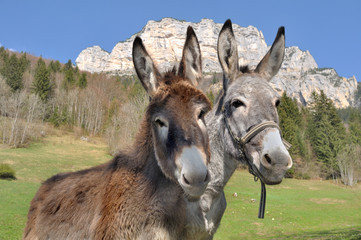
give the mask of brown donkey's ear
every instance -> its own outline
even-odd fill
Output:
[[[225,91],[230,82],[234,80],[237,76],[239,72],[238,62],[238,58],[237,43],[233,31],[232,24],[231,20],[228,19],[224,24],[221,30],[218,38],[217,49],[219,61],[223,70],[224,76],[225,78],[223,84]]]
[[[256,66],[255,72],[259,73],[265,78],[269,81],[273,76],[277,74],[282,64],[285,52],[285,31],[284,27],[280,27],[271,48],[260,62],[257,67]]]
[[[187,34],[185,44],[183,50],[182,60],[181,60],[178,71],[178,75],[188,80],[195,86],[197,86],[199,81],[202,79],[202,67],[201,52],[198,40],[193,28],[190,25],[187,30]]]
[[[137,74],[143,86],[151,98],[154,94],[155,94],[155,92],[159,86],[158,80],[160,75],[157,69],[154,64],[152,59],[146,50],[140,37],[136,37],[133,43],[133,49],[132,53],[134,66]]]

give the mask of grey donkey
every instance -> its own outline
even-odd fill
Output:
[[[220,33],[217,46],[218,56],[224,74],[223,91],[220,95],[216,104],[206,118],[207,127],[210,141],[211,157],[209,165],[211,180],[204,193],[199,200],[187,199],[187,233],[188,239],[211,239],[219,226],[226,207],[226,201],[223,189],[240,162],[249,162],[250,171],[256,174],[263,183],[271,185],[281,183],[286,171],[292,167],[292,160],[282,140],[278,124],[278,118],[277,107],[280,102],[280,97],[268,83],[272,77],[278,73],[283,60],[285,48],[285,36],[283,27],[279,28],[277,35],[271,48],[257,66],[255,70],[250,71],[247,67],[239,68],[238,61],[237,45],[230,20],[227,20]],[[256,127],[258,131],[253,131]]]

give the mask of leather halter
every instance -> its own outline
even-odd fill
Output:
[[[260,132],[267,128],[276,128],[280,131],[279,125],[272,121],[263,122],[257,125],[252,127],[244,136],[240,138],[235,135],[232,131],[229,125],[226,116],[225,109],[226,108],[222,107],[222,112],[224,121],[228,131],[233,141],[237,144],[237,148],[240,153],[240,157],[246,160],[249,168],[249,172],[253,175],[256,182],[260,178],[261,186],[261,196],[260,201],[258,218],[264,219],[264,217],[266,198],[266,190],[265,185],[261,178],[261,174],[255,165],[250,160],[246,155],[245,150],[245,144],[247,143],[255,136]],[[283,139],[282,140],[287,150],[292,146],[292,145]]]

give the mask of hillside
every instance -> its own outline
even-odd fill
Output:
[[[202,19],[199,23],[195,23],[177,20],[172,18],[165,18],[160,21],[149,21],[143,29],[131,36],[126,41],[117,43],[114,47],[111,53],[106,52],[99,46],[95,46],[84,49],[76,59],[76,63],[80,70],[99,73],[103,72],[122,75],[127,74],[134,74],[133,65],[131,55],[131,47],[135,36],[140,36],[151,53],[154,59],[162,69],[169,68],[180,58],[186,30],[189,25],[193,27],[199,39],[203,60],[203,69],[205,73],[221,72],[216,50],[218,35],[223,23],[216,23],[210,19]],[[286,55],[281,69],[278,75],[272,81],[272,85],[281,95],[285,90],[289,96],[296,98],[298,102],[306,106],[309,101],[312,91],[320,92],[322,89],[328,97],[333,101],[338,108],[343,108],[354,105],[354,96],[357,89],[357,82],[355,77],[347,78],[339,76],[335,69],[319,69],[317,64],[309,51],[303,51],[298,46],[286,47]],[[252,26],[242,27],[236,24],[233,24],[234,33],[238,42],[238,50],[240,66],[245,65],[255,66],[267,51],[273,39],[268,39],[267,44],[261,31]],[[287,28],[286,30],[286,46],[287,44]],[[275,34],[278,29],[274,29]]]
[[[265,219],[257,219],[260,182],[254,182],[251,174],[244,170],[237,170],[228,183],[225,189],[225,195],[227,199],[227,208],[219,229],[216,234],[214,239],[327,239],[359,239],[361,232],[361,205],[359,200],[361,196],[361,189],[359,185],[352,188],[333,183],[329,181],[285,179],[281,184],[267,187],[267,199]],[[90,138],[88,142],[80,140],[78,136],[73,135],[61,134],[63,136],[52,136],[46,137],[40,142],[32,144],[27,148],[11,149],[6,147],[0,151],[0,163],[9,163],[16,171],[17,181],[0,180],[0,239],[5,240],[21,239],[26,222],[30,203],[41,183],[54,174],[61,172],[76,171],[100,164],[110,160],[111,156],[107,155],[107,144],[98,138]],[[237,198],[232,194],[238,192]]]
[[[103,73],[92,73],[79,70],[79,66],[74,67],[70,60],[64,65],[56,61],[39,58],[23,53],[13,53],[0,47],[0,144],[15,147],[23,147],[50,134],[53,127],[70,131],[82,136],[103,136],[108,143],[109,153],[115,154],[130,143],[136,133],[149,99],[135,75],[119,75]],[[354,94],[360,97],[361,91],[356,94],[352,84],[347,80],[338,76],[334,69],[311,68],[316,65],[311,55],[307,52],[303,52],[296,47],[291,47],[286,50],[285,62],[282,69],[272,82],[276,90],[282,93],[285,88],[289,95],[298,94],[297,102],[283,93],[278,110],[279,122],[283,137],[293,145],[290,151],[295,163],[289,177],[310,179],[308,178],[341,178],[345,184],[352,185],[361,179],[359,164],[353,156],[361,150],[361,113],[359,108],[349,108],[338,111],[335,107],[352,100]],[[222,83],[222,74],[215,72],[204,73],[206,81],[199,86],[214,103]],[[253,27],[247,27],[248,36],[262,36],[261,32],[256,31]],[[249,46],[250,55],[241,59],[252,59],[252,54],[257,52],[249,42],[244,46]],[[164,19],[163,21],[180,22],[173,19]],[[300,106],[300,102],[310,107],[304,108]],[[157,45],[157,37],[153,42],[145,41]],[[297,61],[303,61],[304,65],[297,65]],[[322,91],[323,92],[311,94],[313,90]],[[202,20],[210,24],[212,20]],[[173,46],[169,42],[163,46]],[[149,34],[146,39],[153,40]],[[157,25],[161,22],[150,21]],[[153,47],[148,50],[154,52]]]
[[[110,143],[114,144],[114,148],[118,147],[119,138],[112,139],[113,134],[125,128],[117,126],[129,120],[126,130],[121,133],[132,135],[136,130],[141,117],[136,114],[138,110],[137,105],[146,104],[147,100],[140,84],[134,77],[119,77],[102,74],[95,74],[80,71],[70,60],[65,64],[52,60],[34,56],[30,54],[13,52],[1,47],[0,52],[0,143],[14,147],[24,147],[31,142],[49,134],[48,125],[79,132],[79,134],[108,136]],[[124,111],[129,113],[124,118]]]

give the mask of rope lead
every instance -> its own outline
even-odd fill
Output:
[[[266,202],[266,189],[265,185],[262,180],[261,183],[261,195],[260,200],[259,211],[258,218],[263,219],[264,219],[265,208]]]
[[[259,210],[258,218],[263,219],[264,217],[266,201],[266,188],[264,183],[260,177],[261,175],[257,168],[249,160],[246,155],[245,150],[245,144],[253,138],[257,134],[263,130],[267,128],[276,128],[280,130],[280,128],[277,123],[270,121],[264,122],[255,126],[248,132],[244,136],[240,138],[233,133],[228,123],[226,116],[226,111],[223,105],[222,110],[224,122],[229,134],[233,140],[238,146],[238,150],[240,153],[240,158],[245,160],[249,167],[249,171],[254,177],[254,181],[258,181],[260,178],[261,186],[261,192]],[[287,150],[292,146],[286,140],[282,139],[285,146]]]

